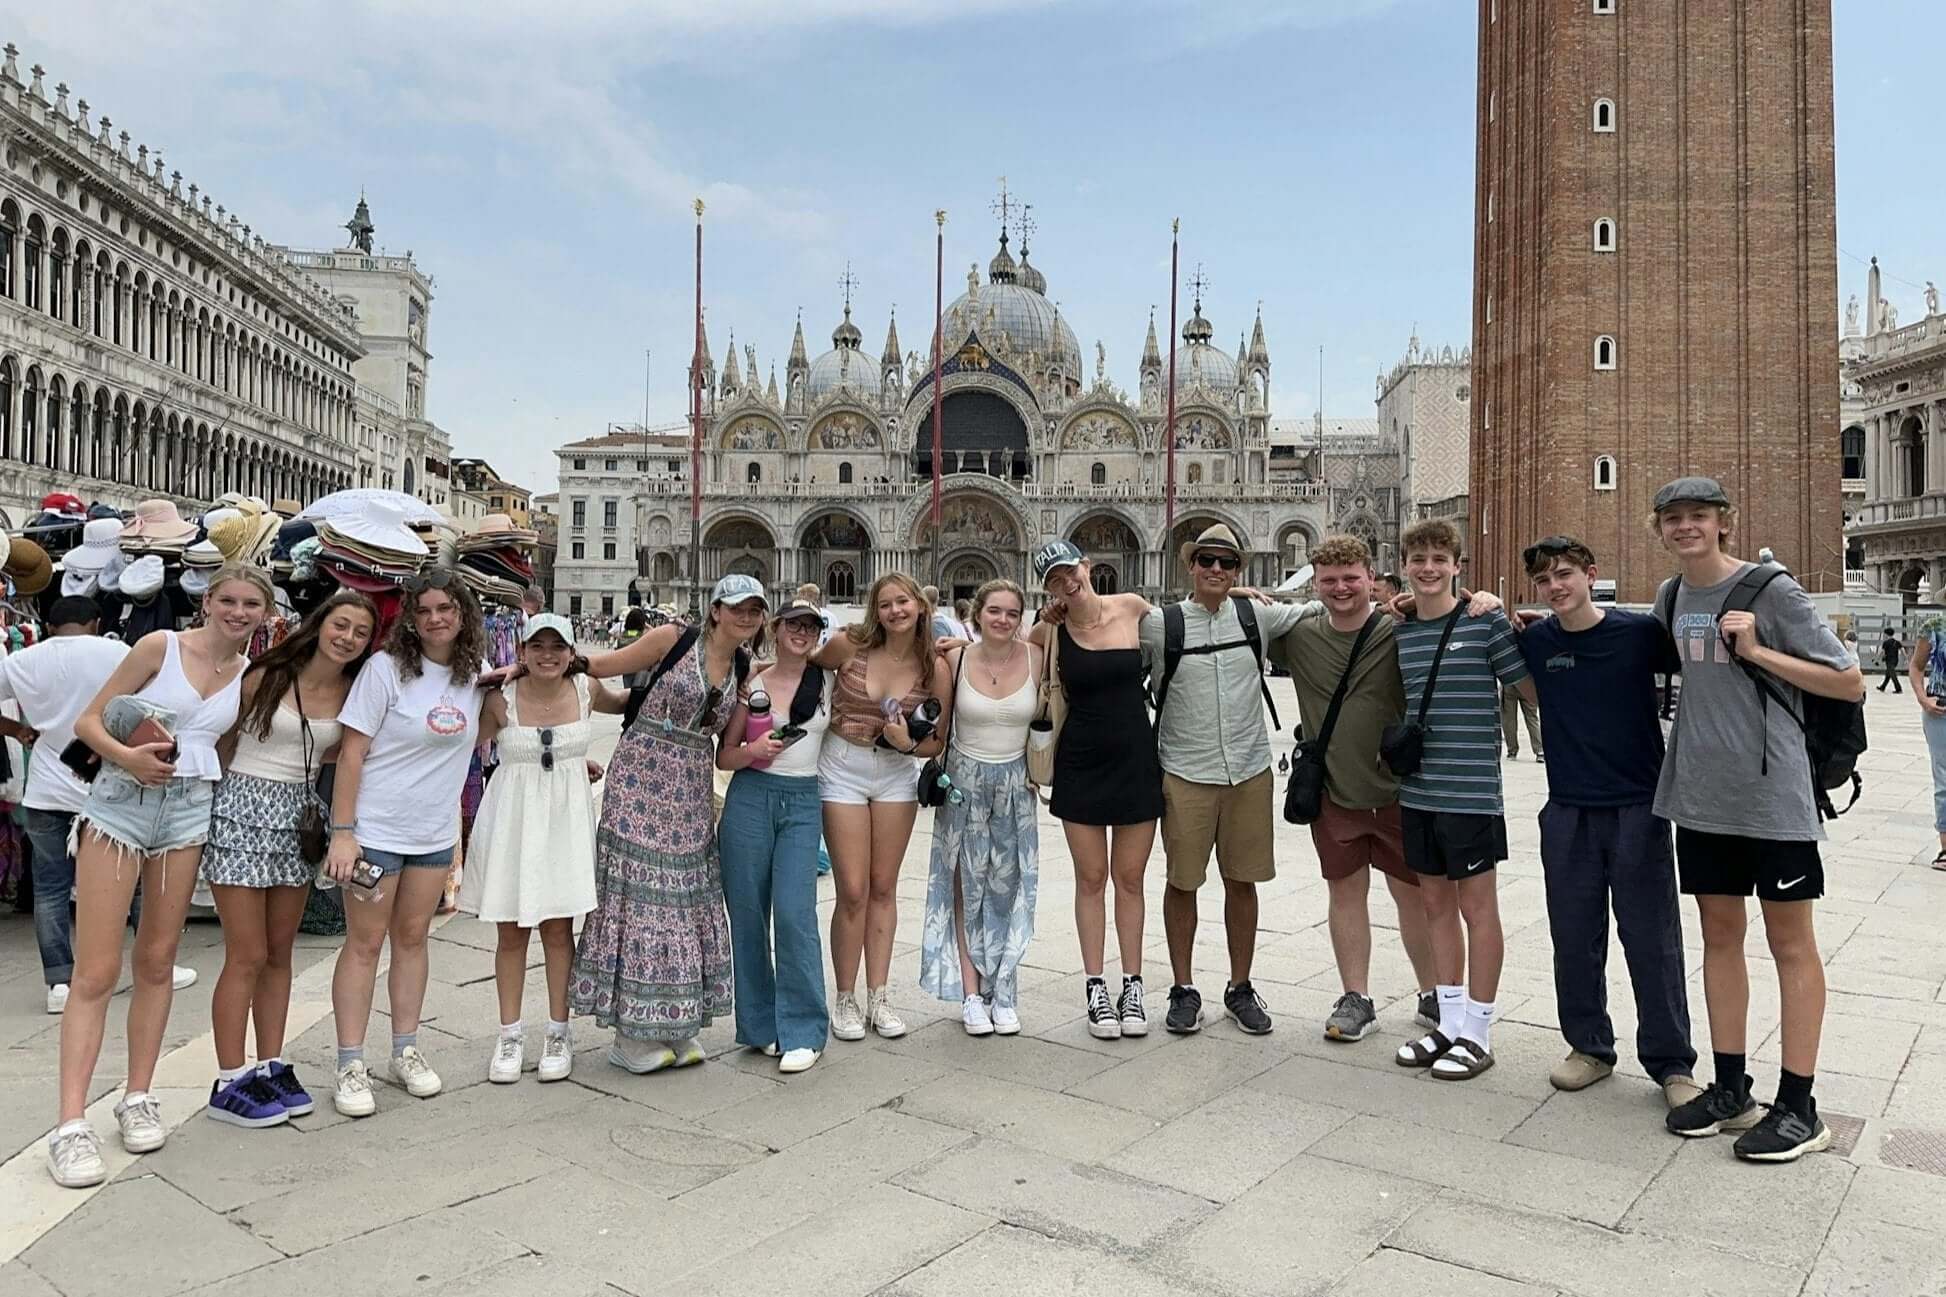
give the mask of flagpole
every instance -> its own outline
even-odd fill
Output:
[[[1166,590],[1169,583],[1169,564],[1168,555],[1174,532],[1176,507],[1176,440],[1174,431],[1176,410],[1176,381],[1177,287],[1179,279],[1179,218],[1174,218],[1172,224],[1170,319],[1168,341],[1169,353],[1165,431],[1166,463],[1165,538],[1162,558],[1161,587]]]
[[[937,586],[941,581],[939,545],[942,520],[942,494],[941,465],[943,450],[942,419],[943,335],[943,227],[946,214],[943,208],[935,211],[936,228],[936,285],[933,389],[932,394],[931,470],[931,561],[932,583]]]
[[[704,340],[702,312],[702,255],[704,202],[699,197],[693,202],[696,218],[695,241],[695,338],[690,375],[691,421],[690,473],[692,518],[689,570],[689,612],[693,618],[701,615],[700,582],[702,398]]]

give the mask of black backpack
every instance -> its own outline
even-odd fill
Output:
[[[646,685],[630,688],[625,702],[622,726],[624,732],[632,727],[648,695],[664,675],[687,656],[699,637],[700,629],[691,625],[681,632],[676,642],[652,670]],[[747,650],[740,647],[735,651],[733,666],[736,685],[740,695],[751,662]]]
[[[1180,602],[1164,605],[1164,644],[1163,667],[1154,698],[1154,726],[1158,734],[1162,711],[1172,679],[1183,655],[1203,655],[1247,646],[1255,657],[1263,698],[1270,709],[1274,728],[1281,729],[1281,721],[1263,674],[1263,647],[1252,600],[1245,596],[1231,595],[1244,639],[1240,641],[1185,648],[1186,625],[1185,616]]]
[[[1862,779],[1856,769],[1857,758],[1868,749],[1863,696],[1856,700],[1834,699],[1799,690],[1803,713],[1794,709],[1775,679],[1739,656],[1734,659],[1754,684],[1765,712],[1773,702],[1796,723],[1804,735],[1820,819],[1833,819],[1851,809],[1862,793]],[[1751,611],[1760,593],[1785,570],[1775,564],[1760,564],[1747,571],[1730,591],[1718,613]],[[1659,600],[1659,617],[1673,644],[1673,613],[1680,577],[1668,580]],[[1850,784],[1851,794],[1844,808],[1836,808],[1829,794]],[[1767,747],[1762,762],[1762,773],[1767,776]]]

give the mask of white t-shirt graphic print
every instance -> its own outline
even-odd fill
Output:
[[[433,853],[453,846],[459,838],[460,800],[471,758],[479,736],[479,720],[486,691],[471,680],[455,686],[448,667],[424,660],[419,676],[403,681],[390,653],[375,654],[361,670],[340,713],[341,725],[372,737],[358,792],[356,841],[363,847],[409,855]]]

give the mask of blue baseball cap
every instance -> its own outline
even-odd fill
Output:
[[[1036,579],[1043,583],[1050,574],[1060,568],[1078,566],[1084,561],[1084,554],[1071,542],[1064,539],[1055,539],[1047,542],[1034,552],[1032,561]]]
[[[710,603],[730,606],[756,599],[768,610],[769,600],[762,583],[752,575],[732,573],[723,577],[714,585]]]

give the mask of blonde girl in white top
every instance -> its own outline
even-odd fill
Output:
[[[298,830],[308,808],[315,819],[327,813],[317,788],[318,770],[336,757],[340,709],[371,648],[378,624],[377,609],[365,595],[345,589],[317,607],[294,636],[253,662],[244,675],[237,723],[217,746],[226,771],[215,797],[201,871],[214,896],[224,939],[224,964],[212,996],[212,1026],[218,1069],[207,1111],[212,1119],[247,1128],[269,1127],[312,1112],[315,1104],[282,1054],[289,1005],[293,946],[319,860],[305,859]],[[254,1018],[257,1062],[251,1065],[246,1050],[246,1029]]]
[[[964,1028],[971,1035],[1018,1033],[1017,972],[1032,934],[1038,877],[1037,802],[1024,766],[1028,727],[1036,712],[1042,649],[1020,635],[1025,600],[1019,585],[1003,579],[986,582],[975,594],[974,617],[979,639],[948,654],[946,666],[954,683],[943,725],[947,731],[946,770],[961,800],[949,800],[935,811],[931,865],[921,946],[920,986],[941,999],[961,1002]]]

